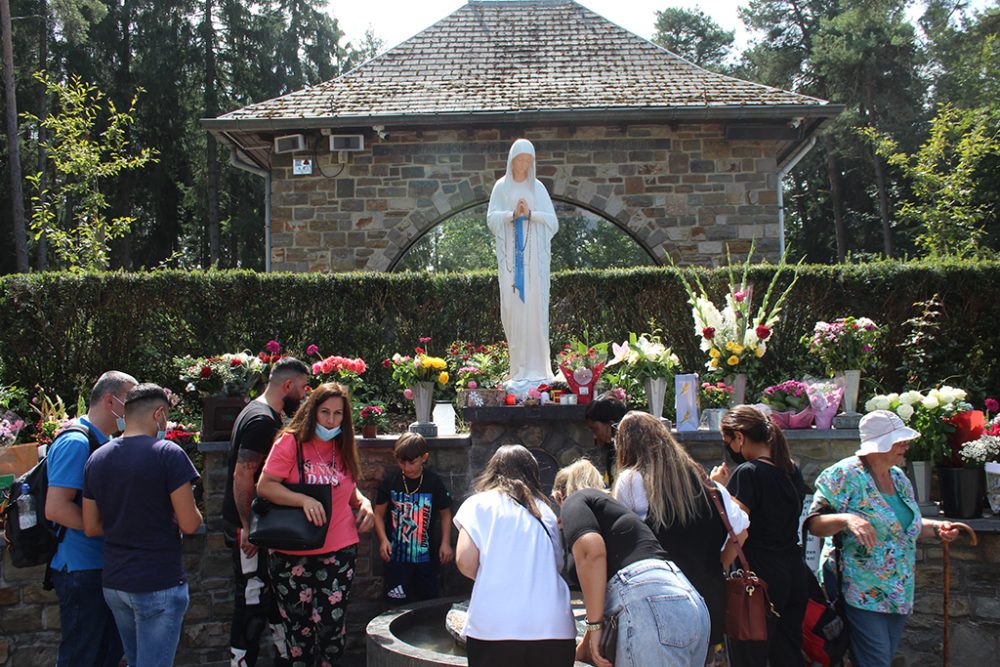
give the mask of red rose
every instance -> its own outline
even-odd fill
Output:
[[[702,335],[704,339],[711,340],[714,338],[715,333],[715,329],[711,327],[705,327],[702,331]]]
[[[208,378],[212,375],[212,371],[211,367],[207,366],[203,366],[200,371],[200,378]]]
[[[278,355],[272,355],[269,360],[269,363],[275,363],[281,359],[282,358]]]
[[[765,325],[761,324],[756,327],[755,331],[757,336],[760,341],[765,341],[769,338],[771,334],[771,330]]]
[[[418,354],[426,354],[424,349],[420,347],[416,347],[414,351]]]
[[[258,358],[264,363],[268,363],[269,357],[268,353],[263,351],[258,354]]]
[[[233,358],[230,362],[233,367],[239,366],[243,363],[242,362],[241,360],[237,358]]]
[[[383,367],[385,368],[389,368],[392,364],[391,359],[387,358],[382,362]]]

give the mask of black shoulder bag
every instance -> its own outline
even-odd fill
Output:
[[[251,506],[252,514],[248,540],[256,546],[287,551],[305,551],[321,548],[325,542],[331,517],[332,496],[330,484],[308,484],[302,483],[305,479],[302,445],[296,440],[296,452],[300,483],[283,485],[290,490],[312,497],[323,505],[326,519],[322,525],[318,526],[308,521],[301,507],[276,504],[257,496]]]

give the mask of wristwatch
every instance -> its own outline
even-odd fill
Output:
[[[604,624],[603,619],[596,622],[590,622],[588,618],[585,625],[585,631],[596,631],[602,629]]]

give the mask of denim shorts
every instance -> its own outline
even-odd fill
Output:
[[[678,567],[671,562],[657,559],[646,559],[627,566],[618,571],[608,583],[605,612],[607,616],[618,615],[618,631],[616,667],[640,667],[655,664],[661,665],[703,667],[709,642],[710,624],[708,610],[702,598]]]

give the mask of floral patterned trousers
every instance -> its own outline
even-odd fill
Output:
[[[338,551],[326,554],[301,556],[272,552],[269,562],[269,568],[287,641],[292,667],[333,667],[343,654],[346,637],[345,612],[353,579],[358,545],[352,545]]]

